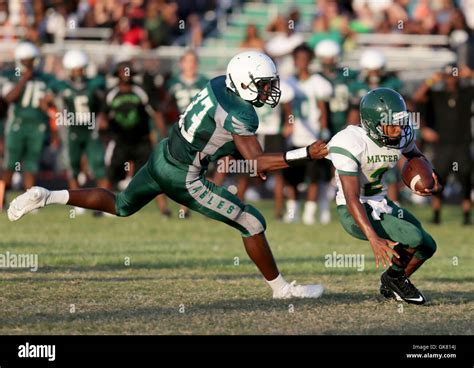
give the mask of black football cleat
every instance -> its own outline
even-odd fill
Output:
[[[422,293],[417,289],[405,275],[398,277],[394,278],[389,276],[385,271],[381,277],[381,281],[380,292],[384,297],[389,298],[393,298],[399,301],[404,301],[408,303],[420,305],[425,303],[426,300]]]

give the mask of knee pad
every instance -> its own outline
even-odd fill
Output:
[[[241,231],[243,237],[247,237],[255,235],[264,232],[266,229],[266,222],[262,214],[254,207],[250,205],[245,205],[243,210],[240,214],[236,220],[240,225],[244,227],[245,231]]]
[[[436,251],[437,247],[437,245],[434,239],[428,233],[424,232],[423,236],[423,240],[422,244],[418,247],[417,248],[417,252],[415,253],[415,257],[419,259],[427,259],[431,258]]]

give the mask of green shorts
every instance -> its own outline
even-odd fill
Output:
[[[67,148],[70,174],[73,178],[77,178],[81,170],[81,159],[83,154],[86,154],[88,164],[96,179],[101,179],[105,178],[104,149],[97,132],[92,132],[88,131],[84,132],[78,132],[70,128],[68,134],[68,143],[67,141],[68,149]]]
[[[388,204],[392,209],[392,214],[382,214],[380,221],[374,220],[371,215],[372,209],[367,203],[363,204],[371,224],[378,236],[397,242],[407,247],[416,248],[415,257],[419,259],[428,259],[436,252],[436,243],[432,237],[423,228],[421,224],[414,215],[407,210],[397,206],[394,202],[387,199]],[[363,240],[368,240],[345,205],[339,205],[337,209],[340,222],[345,230],[353,237]]]
[[[204,171],[196,167],[178,162],[169,154],[167,140],[166,138],[156,146],[146,165],[141,168],[133,178],[126,190],[118,194],[116,201],[116,212],[118,216],[128,216],[136,212],[158,195],[163,193],[173,200],[208,217],[225,223],[239,230],[244,237],[250,236],[264,232],[266,225],[264,218],[253,206],[244,204],[233,194],[224,188],[216,185],[204,178]]]
[[[46,132],[47,134],[47,123],[31,122],[26,122],[16,118],[11,122],[7,123],[5,134],[5,155],[4,166],[6,170],[13,171],[36,173],[38,170],[40,158],[44,143]]]

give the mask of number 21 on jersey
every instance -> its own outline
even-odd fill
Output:
[[[209,97],[207,88],[203,89],[189,105],[186,109],[184,113],[180,116],[179,125],[180,131],[184,138],[190,143],[192,143],[194,139],[196,131],[208,111],[213,107],[213,103],[211,98]],[[189,119],[187,118],[189,114],[192,114]]]

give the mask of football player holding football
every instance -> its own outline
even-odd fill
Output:
[[[377,268],[380,262],[385,266],[387,262],[391,266],[382,274],[380,291],[385,297],[416,304],[425,304],[425,297],[408,279],[421,265],[436,252],[436,242],[423,228],[413,214],[386,198],[387,189],[384,180],[385,173],[395,166],[403,154],[408,160],[417,157],[427,160],[415,145],[415,133],[410,122],[410,116],[404,100],[400,94],[390,88],[377,88],[367,93],[360,102],[360,124],[348,126],[333,137],[328,144],[330,158],[336,170],[337,193],[336,200],[339,219],[344,229],[353,237],[369,241],[374,253]],[[438,192],[442,189],[437,175],[433,173],[434,187],[416,194],[427,196]]]

